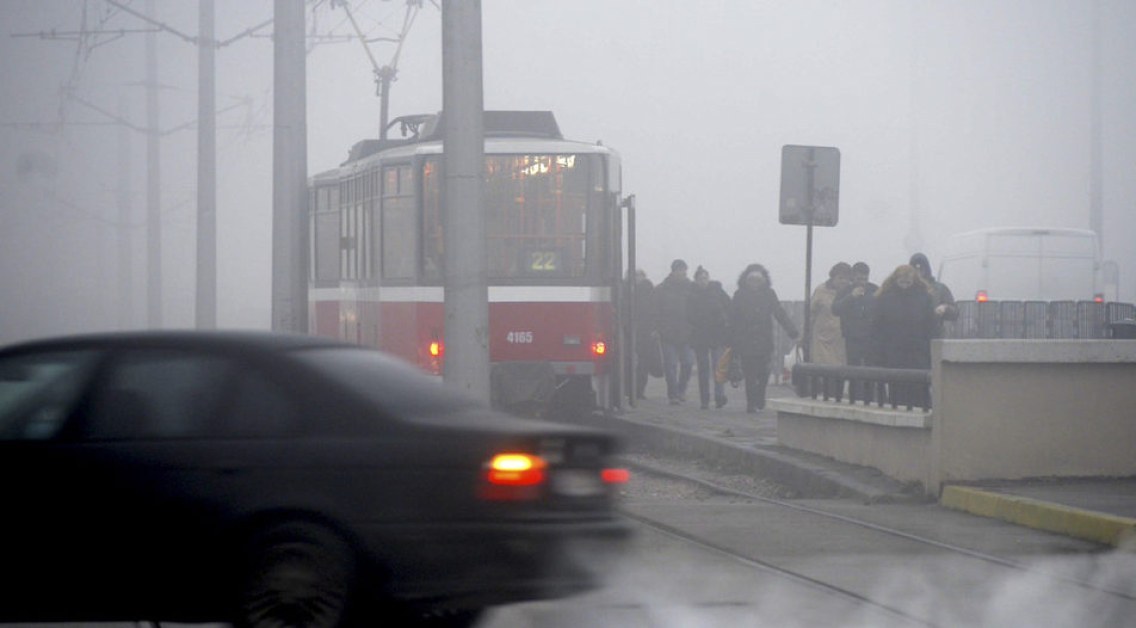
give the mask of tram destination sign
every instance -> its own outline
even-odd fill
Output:
[[[840,152],[838,148],[794,145],[784,145],[782,151],[779,220],[780,224],[791,224],[821,226],[836,226],[838,219],[839,177],[840,169]]]

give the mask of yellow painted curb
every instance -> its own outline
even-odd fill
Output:
[[[945,486],[939,501],[942,506],[983,516],[1004,520],[1012,523],[1123,548],[1136,549],[1136,519],[1095,512],[1028,498],[961,486]]]

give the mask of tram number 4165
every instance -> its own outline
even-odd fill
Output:
[[[533,341],[533,331],[511,331],[507,333],[506,339],[508,343],[519,344],[531,344]]]

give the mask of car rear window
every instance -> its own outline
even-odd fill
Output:
[[[433,415],[458,411],[479,405],[476,400],[444,386],[440,378],[432,377],[397,359],[377,351],[346,347],[342,348],[317,348],[297,350],[296,354],[300,360],[313,366],[367,399],[375,402],[398,418],[413,418],[419,415]]]
[[[53,353],[24,355],[0,360],[0,439],[36,439],[47,438],[55,434],[73,404],[87,373],[98,354],[93,351],[78,350]]]

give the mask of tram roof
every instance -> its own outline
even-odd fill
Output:
[[[572,145],[575,152],[594,152],[584,149],[592,144],[564,140],[552,111],[484,111],[484,135],[488,148],[491,144],[494,152],[503,152],[540,150],[539,142],[563,142]],[[440,147],[444,137],[444,111],[433,114],[423,114],[399,117],[388,124],[388,130],[399,125],[404,133],[409,133],[410,137],[395,139],[367,139],[356,143],[349,152],[348,158],[341,166],[361,161],[380,152],[390,155],[427,154],[441,149],[430,150],[427,146]],[[516,144],[502,143],[497,140],[519,140]],[[546,144],[543,150],[560,150]],[[600,148],[597,152],[610,152],[605,148]]]

